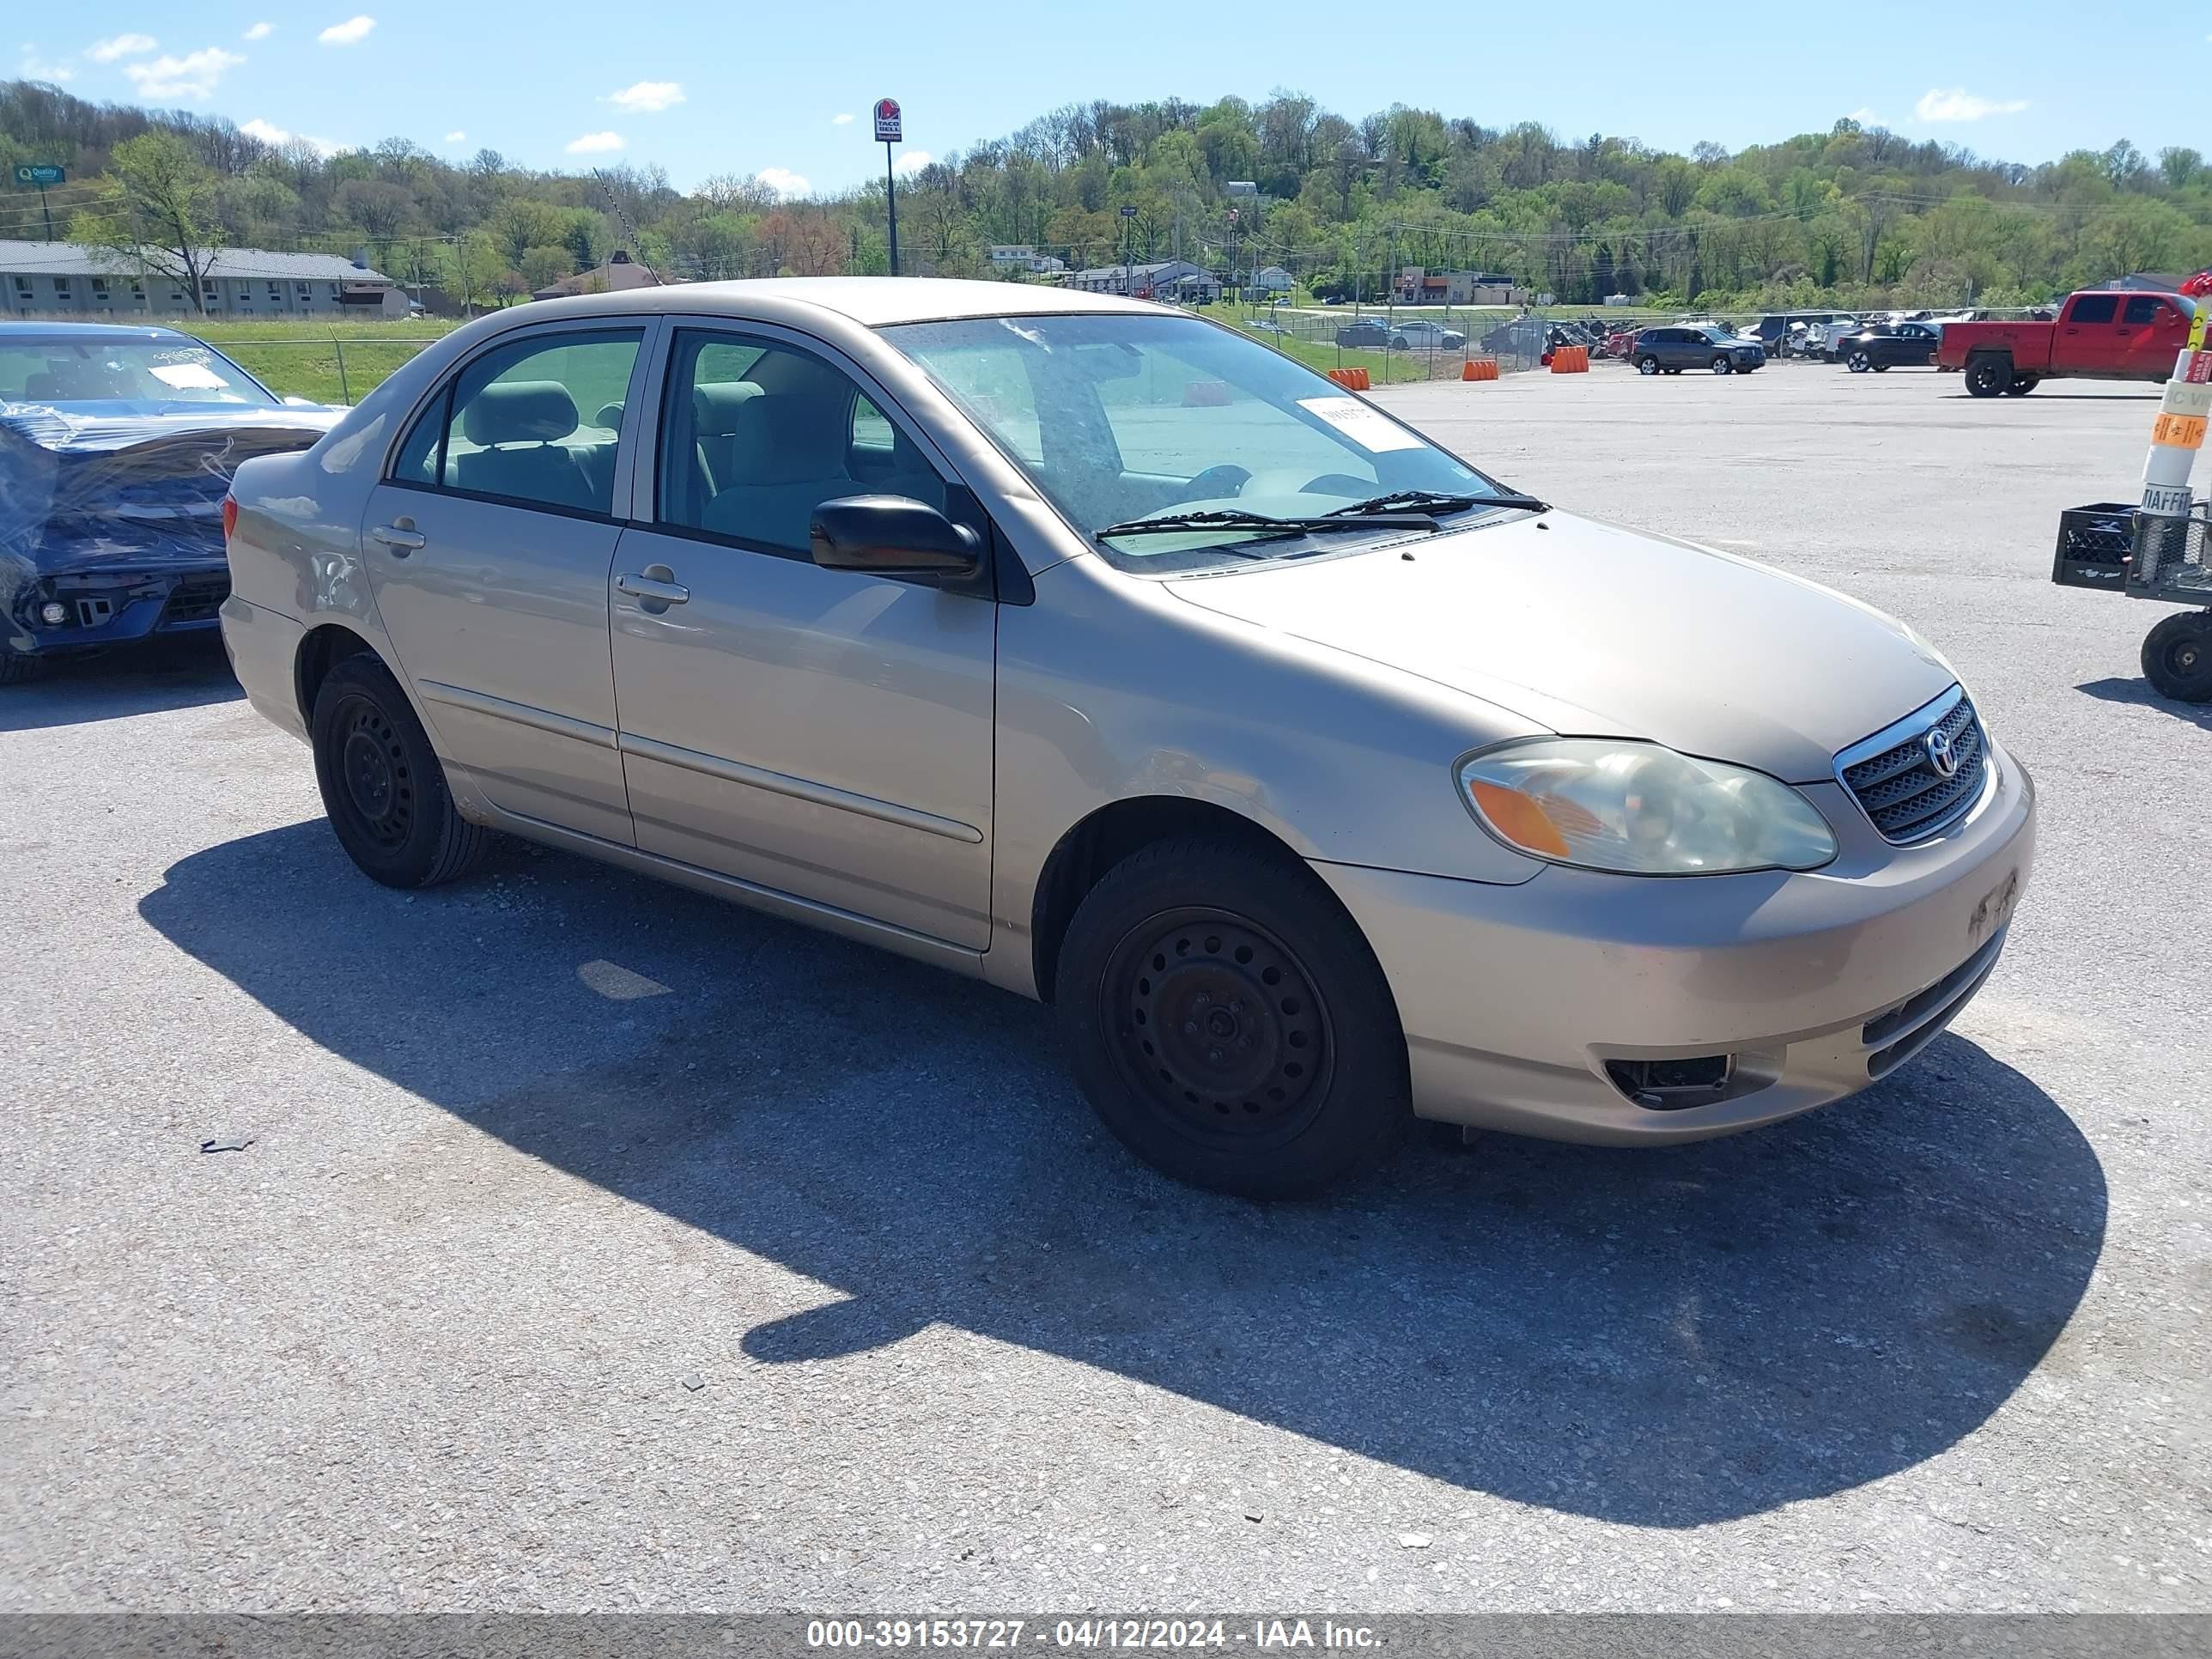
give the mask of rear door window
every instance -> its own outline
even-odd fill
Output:
[[[434,478],[436,488],[532,507],[611,517],[614,474],[625,400],[643,337],[639,331],[569,331],[528,336],[485,353],[464,368],[409,436],[395,462],[392,481],[408,484]]]

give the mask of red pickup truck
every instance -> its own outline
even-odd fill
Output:
[[[1963,369],[1967,388],[1973,396],[2024,395],[2049,378],[2093,378],[2163,381],[2170,376],[2178,352],[2185,346],[2196,301],[2176,294],[2119,291],[2083,291],[2070,295],[2057,320],[1944,324],[1937,358],[1942,368]]]

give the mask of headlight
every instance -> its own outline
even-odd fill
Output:
[[[1477,754],[1461,763],[1456,777],[1464,799],[1484,825],[1508,845],[1537,857],[1581,867],[1642,875],[1684,875],[1816,868],[1835,857],[1838,845],[1823,817],[1799,793],[1761,772],[1680,754],[1656,744],[1617,739],[1550,738],[1510,744]]]

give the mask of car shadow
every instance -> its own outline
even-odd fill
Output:
[[[218,637],[211,634],[168,639],[94,656],[54,660],[31,681],[0,688],[0,732],[36,730],[206,705],[243,697]]]
[[[2191,704],[2162,696],[2141,678],[2116,677],[2078,684],[2075,690],[2105,702],[2147,707],[2167,714],[2203,730],[2212,731],[2212,705]]]
[[[1463,1152],[1416,1141],[1380,1170],[1312,1204],[1261,1206],[1176,1188],[1136,1164],[1097,1127],[1057,1062],[1049,1011],[955,976],[574,859],[506,843],[486,873],[448,890],[402,896],[360,878],[318,820],[222,843],[177,862],[139,907],[150,927],[320,1045],[530,1157],[834,1288],[824,1305],[728,1333],[755,1363],[801,1366],[895,1342],[937,1321],[1064,1357],[1466,1488],[1611,1522],[1686,1528],[1839,1492],[1936,1457],[1985,1421],[2059,1341],[2099,1258],[2107,1210],[2101,1165],[2064,1111],[2028,1078],[1955,1036],[1857,1100],[1756,1134],[1667,1150],[1610,1151],[1486,1137]]]

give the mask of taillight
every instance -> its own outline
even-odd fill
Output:
[[[226,543],[234,535],[239,512],[239,506],[234,496],[227,494],[222,503],[222,520],[223,534]]]

